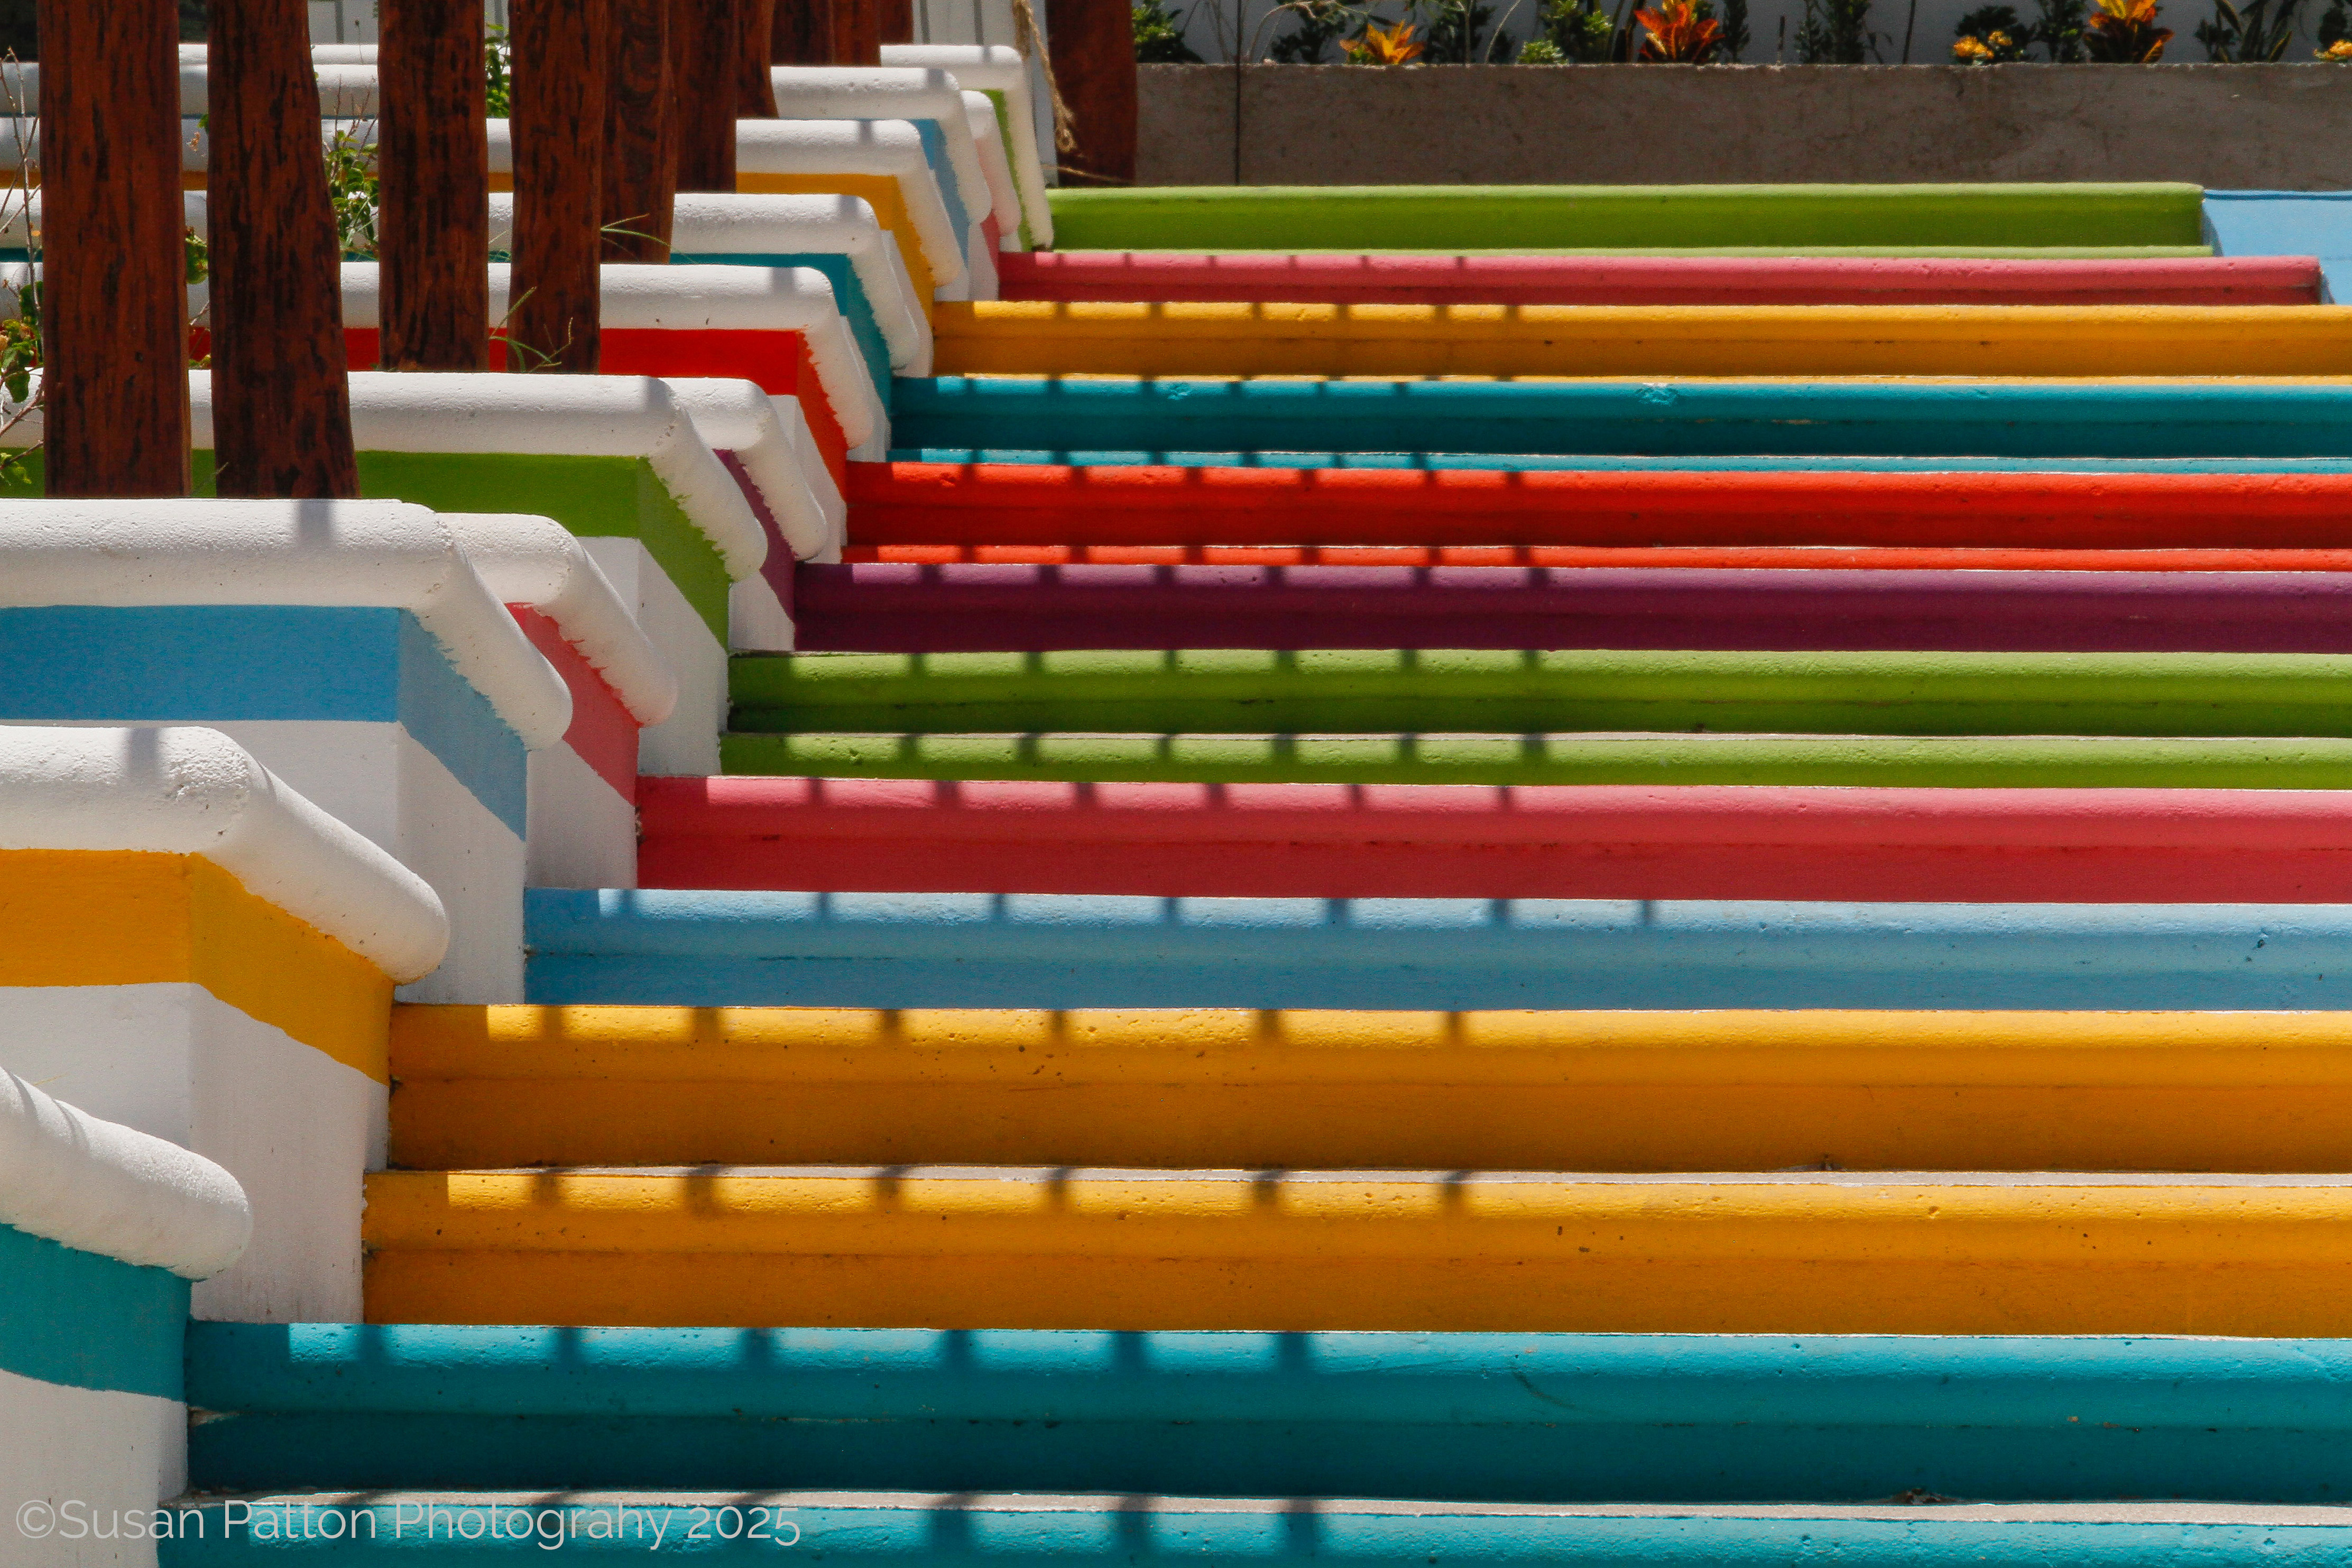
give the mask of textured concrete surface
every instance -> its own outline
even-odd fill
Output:
[[[1251,184],[2041,181],[2187,180],[2217,188],[2333,189],[2351,184],[2336,151],[2352,119],[2352,69],[2286,64],[2256,66],[1547,68],[1141,67],[1139,184]]]

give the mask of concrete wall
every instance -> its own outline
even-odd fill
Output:
[[[2341,151],[2352,124],[2352,69],[2318,66],[2032,67],[1140,67],[1139,184],[1545,184],[2184,180],[2216,188],[2338,189],[2352,184]]]

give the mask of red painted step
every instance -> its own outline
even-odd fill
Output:
[[[1004,254],[998,260],[1003,298],[1011,300],[1572,304],[2110,304],[2294,305],[2319,302],[2321,265],[2311,257],[2096,259],[1181,254],[1077,251]]]
[[[2352,474],[2220,474],[1529,471],[894,463],[849,465],[850,543],[863,550],[901,545],[1215,545],[1948,546],[2106,549],[2352,547]]]
[[[1439,546],[1108,545],[943,545],[851,546],[843,551],[845,563],[905,564],[1328,566],[1331,565],[1764,569],[2131,572],[2352,572],[2352,550],[2273,549],[2068,550],[2020,548],[1791,546],[1671,546],[1633,547],[1560,545]]]
[[[2219,790],[1103,784],[729,777],[641,780],[641,882],[647,887],[857,891],[1039,892],[1164,896],[1582,898],[1926,900],[2337,902],[2352,899],[2352,793]]]
[[[936,652],[1122,648],[1572,648],[2352,653],[2352,575],[2321,573],[1854,572],[1498,567],[887,564],[800,565],[793,595],[797,648],[811,651]]]

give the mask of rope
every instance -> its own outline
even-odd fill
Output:
[[[1053,64],[1037,27],[1032,0],[1011,0],[1014,26],[1016,47],[1025,56],[1036,59],[1043,72],[1051,105],[1055,147],[1060,153],[1075,152],[1076,142],[1071,127],[1072,115],[1059,89]]]

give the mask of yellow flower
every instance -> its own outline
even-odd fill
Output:
[[[2339,40],[2315,53],[2315,58],[2335,63],[2352,63],[2352,37]]]
[[[1974,37],[1963,37],[1953,44],[1952,52],[1956,59],[1966,62],[1990,60],[1995,52],[1985,41]]]

